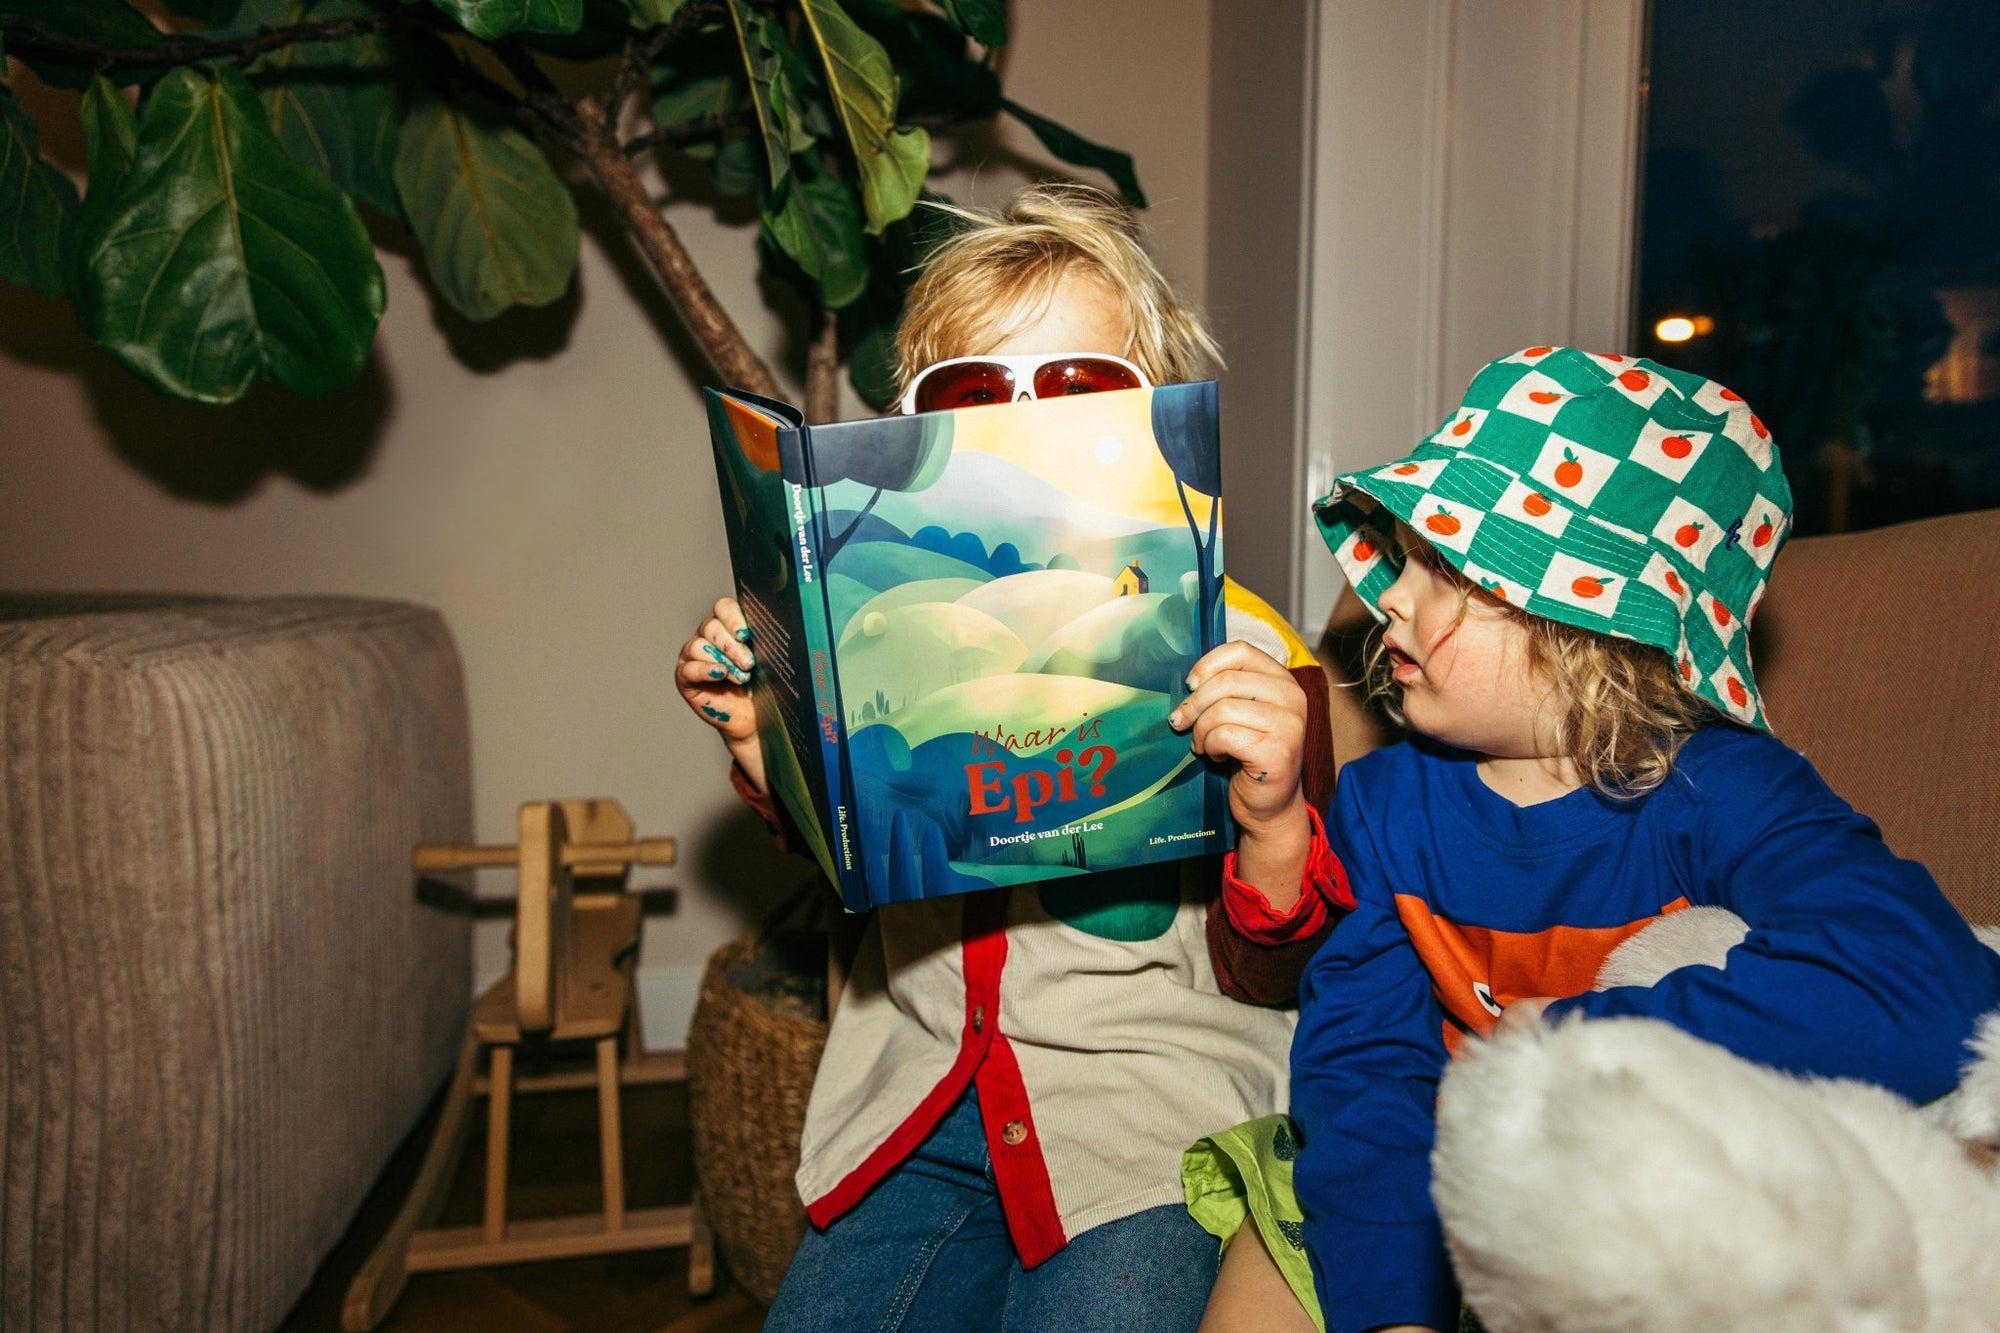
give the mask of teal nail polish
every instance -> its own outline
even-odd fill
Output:
[[[704,714],[713,719],[720,722],[728,722],[731,715],[705,704],[701,706]]]
[[[723,667],[717,667],[711,667],[708,673],[708,678],[712,680],[722,680],[728,673]]]
[[[747,645],[752,641],[753,636],[753,632],[750,626],[746,625],[735,630],[735,637],[741,642]]]
[[[725,666],[734,666],[721,649],[711,643],[704,641],[701,646],[706,653],[717,662]]]

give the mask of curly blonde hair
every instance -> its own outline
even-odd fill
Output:
[[[1570,758],[1587,784],[1607,796],[1630,799],[1654,790],[1668,780],[1681,744],[1703,723],[1721,714],[1711,704],[1682,687],[1671,655],[1653,645],[1577,627],[1527,612],[1478,586],[1419,535],[1402,531],[1403,554],[1443,573],[1459,590],[1461,619],[1474,603],[1508,618],[1526,631],[1527,669],[1543,681],[1558,710],[1552,720],[1557,751]],[[1370,638],[1366,661],[1367,698],[1377,700],[1398,725],[1407,725],[1397,703],[1398,689],[1378,625]]]
[[[928,205],[951,215],[961,227],[931,253],[909,296],[896,339],[899,392],[927,365],[993,345],[1041,316],[1061,278],[1074,270],[1097,276],[1120,304],[1129,333],[1127,346],[1116,350],[1140,366],[1155,383],[1180,383],[1221,365],[1221,353],[1198,311],[1179,298],[1144,248],[1134,213],[1103,191],[1078,184],[1046,183],[1022,189],[996,214],[942,204]]]

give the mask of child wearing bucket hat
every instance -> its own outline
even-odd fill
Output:
[[[1978,1016],[2000,1005],[2000,957],[1982,947],[1923,867],[1890,854],[1874,826],[1829,790],[1806,760],[1774,738],[1753,675],[1747,632],[1790,521],[1790,496],[1767,429],[1740,397],[1716,383],[1644,360],[1536,346],[1486,366],[1452,415],[1406,459],[1339,478],[1314,513],[1346,576],[1382,623],[1370,675],[1411,735],[1344,768],[1326,825],[1358,903],[1306,970],[1292,1058],[1291,1116],[1255,1121],[1198,1143],[1183,1166],[1191,1212],[1228,1247],[1204,1328],[1456,1329],[1460,1306],[1429,1184],[1437,1084],[1454,1051],[1506,1024],[1630,1015],[1664,1020],[1748,1059],[1795,1073],[1866,1080],[1921,1103],[1953,1088]],[[1685,967],[1652,986],[1589,990],[1607,953],[1647,924],[1693,905],[1730,908],[1751,928],[1723,968]],[[1612,1191],[1632,1184],[1606,1178],[1574,1187]]]

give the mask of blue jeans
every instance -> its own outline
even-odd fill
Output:
[[[975,1097],[970,1089],[927,1139],[854,1208],[823,1231],[809,1229],[787,1272],[764,1327],[766,1333],[820,1333],[824,1330],[995,1333],[1122,1333],[1123,1329],[1165,1333],[1197,1329],[1219,1266],[1217,1242],[1177,1204],[1158,1207],[1090,1229],[1035,1269],[1023,1271],[1006,1228]]]

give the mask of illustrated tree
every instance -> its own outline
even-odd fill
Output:
[[[828,566],[857,531],[886,490],[908,492],[926,490],[938,480],[951,456],[952,418],[946,414],[888,417],[870,427],[865,440],[830,439],[814,453],[814,471],[821,486],[847,480],[872,488],[869,498],[840,532],[829,535],[821,552],[822,566]]]
[[[1219,452],[1215,445],[1219,435],[1219,410],[1213,384],[1153,395],[1152,426],[1163,456],[1175,478],[1176,490],[1193,541],[1197,560],[1196,614],[1200,654],[1206,654],[1221,642],[1220,580],[1215,563],[1221,481]],[[1211,498],[1205,533],[1187,498],[1190,490]]]
[[[647,158],[693,160],[706,170],[718,199],[755,198],[761,215],[757,261],[810,310],[806,414],[830,419],[843,363],[864,400],[881,407],[890,398],[892,337],[911,275],[941,216],[917,208],[931,169],[930,132],[1010,114],[1062,161],[1105,172],[1134,206],[1145,205],[1128,155],[1092,143],[1003,96],[992,55],[1008,39],[1004,0],[939,0],[933,10],[876,0],[157,0],[163,25],[123,0],[0,0],[0,54],[50,85],[74,90],[89,161],[84,190],[39,154],[39,133],[11,83],[0,77],[0,278],[71,302],[80,327],[133,371],[170,396],[220,406],[267,379],[305,395],[331,392],[361,371],[385,305],[385,287],[361,209],[406,226],[440,297],[472,320],[557,301],[573,283],[580,237],[574,188],[599,191],[720,381],[775,397],[779,383],[705,280],[645,181]]]
[[[1204,655],[1223,642],[1224,607],[1216,561],[1221,482],[1219,450],[1214,446],[1219,436],[1219,406],[1213,382],[1153,394],[1151,423],[1163,456],[1175,478],[1176,490],[1196,550],[1195,586],[1188,597],[1195,614],[1199,653]],[[1204,828],[1217,828],[1226,799],[1214,781],[1203,782]],[[1205,534],[1187,497],[1190,490],[1210,498]]]

